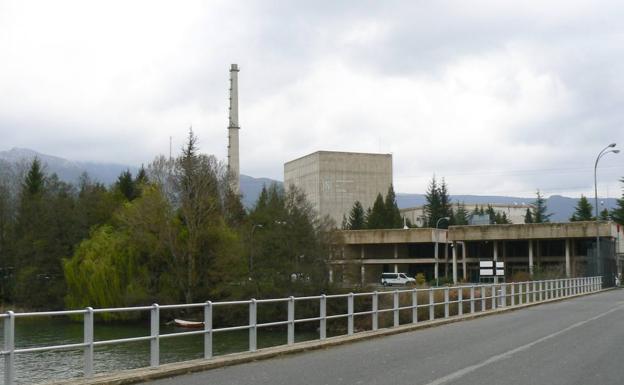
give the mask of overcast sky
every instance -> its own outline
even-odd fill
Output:
[[[396,191],[423,193],[431,176],[445,177],[452,194],[533,196],[536,188],[550,194],[593,194],[593,167],[597,152],[613,141],[624,149],[624,7],[620,1],[266,1],[83,1],[56,1],[0,0],[0,151],[19,146],[70,159],[137,164],[150,162],[157,154],[168,154],[171,135],[175,151],[181,147],[191,124],[199,138],[201,151],[225,160],[227,148],[228,72],[230,63],[240,64],[241,173],[283,180],[283,162],[320,150],[393,153]],[[621,196],[620,177],[624,176],[624,154],[608,154],[599,162],[600,195]]]

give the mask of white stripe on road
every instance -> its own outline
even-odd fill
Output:
[[[515,354],[526,350],[537,344],[553,338],[574,329],[601,318],[616,311],[623,309],[624,305],[620,305],[610,310],[588,319],[577,323],[551,334],[524,345],[508,351],[504,353],[490,357],[490,358],[477,364],[469,366],[428,383],[425,385],[442,385],[462,377],[483,367],[502,360],[509,358]]]

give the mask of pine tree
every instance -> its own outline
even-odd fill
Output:
[[[547,212],[547,208],[545,199],[541,194],[539,190],[537,190],[536,199],[533,204],[533,209],[532,213],[533,219],[533,223],[546,223],[550,221],[549,218],[553,215],[548,213]]]
[[[607,208],[604,208],[600,213],[600,220],[602,221],[606,221],[610,220],[610,214]]]
[[[116,183],[116,187],[123,196],[124,196],[127,201],[131,201],[136,198],[137,194],[136,193],[135,182],[131,173],[129,169],[120,174]]]
[[[367,221],[367,227],[370,229],[381,229],[385,228],[385,217],[386,219],[385,211],[385,207],[382,195],[378,194],[376,199],[374,203],[370,214]]]
[[[394,191],[392,184],[388,190],[385,200],[384,204],[385,212],[385,224],[384,228],[402,228],[403,224],[400,213],[399,209],[396,202],[396,195]]]
[[[431,181],[425,196],[426,202],[424,206],[424,212],[426,219],[427,225],[432,228],[436,226],[436,223],[439,218],[442,217],[441,212],[441,203],[439,194],[439,190],[435,176],[434,176]]]
[[[622,225],[624,225],[624,193],[623,193],[621,198],[617,200],[616,204],[616,208],[611,211],[611,219],[618,223]],[[624,178],[623,178],[619,181],[623,183],[624,183]]]
[[[348,220],[346,220],[346,224],[345,228],[351,230],[358,230],[366,228],[366,220],[364,211],[363,207],[359,201],[356,201],[353,207],[350,212]]]
[[[469,214],[467,211],[463,202],[461,203],[457,202],[459,203],[456,203],[456,209],[454,210],[454,214],[452,218],[452,224],[455,225],[467,225],[468,223],[468,218]]]
[[[585,196],[581,195],[581,197],[579,200],[575,209],[575,211],[570,219],[571,222],[578,221],[590,221],[594,219],[592,213],[593,207]]]
[[[530,208],[527,208],[524,220],[524,223],[528,224],[533,223],[534,223],[533,218],[533,216]]]

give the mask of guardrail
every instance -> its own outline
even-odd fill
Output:
[[[82,349],[84,353],[84,377],[91,377],[94,373],[93,364],[94,348],[98,346],[144,341],[150,341],[150,367],[158,367],[160,357],[159,343],[161,339],[195,335],[201,335],[204,339],[204,359],[213,358],[212,341],[214,333],[248,329],[249,333],[249,352],[257,351],[257,329],[287,325],[287,345],[295,344],[295,324],[307,322],[319,322],[319,340],[327,339],[327,320],[347,318],[347,335],[355,334],[354,321],[356,316],[371,316],[372,330],[379,330],[379,315],[388,312],[392,313],[392,328],[400,325],[400,311],[411,310],[411,323],[436,320],[436,307],[444,306],[444,318],[461,316],[465,313],[485,312],[493,310],[499,307],[511,307],[602,290],[602,277],[577,278],[493,284],[468,285],[448,287],[417,288],[387,291],[270,299],[197,303],[189,304],[143,306],[139,307],[94,309],[90,307],[82,310],[19,313],[9,311],[0,315],[4,325],[4,349],[0,353],[4,358],[4,385],[15,385],[15,355],[46,351],[73,350]],[[83,343],[23,348],[15,349],[15,319],[20,318],[66,315],[83,315],[84,333]],[[94,336],[94,315],[100,313],[112,313],[149,310],[151,330],[148,336],[95,341]],[[160,334],[160,310],[202,308],[204,315],[204,327],[200,330]],[[217,308],[237,305],[248,305],[249,324],[218,328],[213,328],[213,311]],[[264,303],[287,303],[286,320],[262,323],[257,323],[257,306]],[[319,316],[310,318],[295,318],[295,303],[303,301],[319,301]],[[347,299],[347,313],[327,315],[327,299]],[[371,297],[371,310],[355,312],[354,302],[357,297]],[[383,296],[392,296],[392,307],[380,309],[379,299]],[[411,304],[401,307],[400,297],[402,293],[411,294]],[[419,319],[418,312],[422,308],[428,309],[428,319]],[[418,302],[418,293],[426,293],[427,302]],[[444,300],[436,302],[436,292],[442,292]],[[450,315],[451,304],[457,304],[454,315]],[[470,293],[464,298],[464,292]]]

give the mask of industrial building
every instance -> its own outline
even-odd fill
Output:
[[[571,277],[593,275],[603,275],[608,282],[618,272],[622,273],[622,260],[624,256],[624,228],[612,222],[574,222],[565,223],[465,226],[451,226],[448,230],[424,228],[369,230],[344,230],[339,232],[339,238],[330,257],[330,281],[352,284],[377,283],[382,272],[404,272],[411,276],[422,272],[429,281],[444,275],[454,281],[475,282],[479,280],[479,260],[491,260],[505,262],[506,277],[511,278],[516,272],[525,272],[530,275],[547,272]],[[596,235],[600,236],[600,258],[596,261]]]
[[[392,183],[392,154],[385,154],[319,151],[285,163],[284,168],[284,182],[287,187],[293,185],[301,189],[306,195],[308,200],[314,207],[320,217],[329,216],[340,226],[344,215],[348,215],[356,200],[360,201],[365,209],[372,206],[378,194],[385,195]]]
[[[511,223],[516,224],[524,223],[526,211],[532,207],[531,205],[523,204],[511,204],[489,203],[464,203],[462,202],[467,212],[471,213],[475,207],[487,209],[489,206],[493,208],[496,213],[504,214]],[[415,206],[417,207],[412,207],[400,209],[401,216],[406,218],[414,225],[421,227],[425,226],[427,223],[424,206]]]

